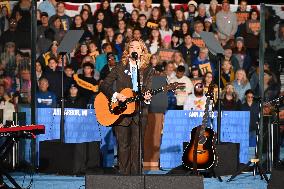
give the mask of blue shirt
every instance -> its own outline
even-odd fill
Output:
[[[38,91],[36,94],[37,108],[52,108],[56,107],[56,95],[52,92],[48,91],[44,92]]]
[[[40,4],[38,8],[41,12],[47,12],[49,17],[50,17],[56,14],[56,10],[52,3],[48,0],[46,0],[41,3]]]

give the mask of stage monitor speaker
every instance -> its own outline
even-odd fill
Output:
[[[240,145],[239,143],[235,143],[223,142],[225,143],[216,144],[216,151],[217,159],[217,163],[214,169],[216,176],[232,175],[233,174],[237,172],[239,168],[239,155]]]
[[[85,180],[86,189],[144,189],[144,176],[130,176],[112,175],[86,175]]]
[[[100,142],[72,143],[62,143],[56,139],[51,141],[44,141],[40,142],[39,156],[39,166],[40,172],[48,173],[71,174],[82,174],[91,169],[94,169],[100,167]]]
[[[180,176],[158,175],[127,176],[117,175],[86,175],[86,189],[114,189],[163,189],[167,188],[172,189],[204,189],[203,178],[202,176]]]
[[[271,175],[269,183],[267,188],[270,189],[283,189],[284,183],[284,178],[283,180],[284,174],[284,167],[281,167],[273,169]]]
[[[160,175],[146,175],[145,178],[145,189],[167,189],[165,188],[174,189],[204,189],[203,178],[202,176],[178,176]]]

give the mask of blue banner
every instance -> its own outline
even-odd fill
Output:
[[[101,141],[101,151],[103,155],[103,166],[108,167],[113,166],[114,155],[113,157],[114,146],[116,142],[111,127],[100,126],[98,123],[93,109],[65,109],[65,143],[77,143],[97,141]],[[181,159],[183,151],[183,142],[187,142],[190,141],[190,134],[192,129],[202,123],[203,112],[193,111],[183,111],[171,110],[166,113],[165,118],[161,147],[160,164],[162,168],[172,168],[181,165]],[[222,112],[221,137],[221,142],[229,142],[240,143],[240,160],[243,164],[248,161],[249,135],[249,120],[250,116],[249,112],[239,111],[234,112]],[[57,108],[37,108],[37,123],[45,125],[45,134],[37,136],[38,141],[60,139],[60,118],[61,109]],[[214,130],[217,130],[217,124],[216,112],[212,117],[212,123]],[[20,110],[27,112],[27,123],[30,124],[30,109],[25,108]]]
[[[177,167],[183,163],[181,161],[183,152],[183,142],[189,142],[190,140],[191,130],[202,123],[203,112],[195,111],[179,111],[171,110],[166,113],[165,118],[162,140],[160,156],[160,166],[165,169]],[[221,131],[221,142],[229,142],[240,143],[240,162],[245,163],[248,161],[249,139],[249,125],[250,113],[243,111],[226,111],[222,112]],[[211,115],[212,119],[212,125],[214,130],[217,131],[217,114],[215,111],[214,115]]]

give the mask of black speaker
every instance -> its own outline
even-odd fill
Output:
[[[145,178],[145,189],[167,189],[165,188],[174,189],[204,189],[203,178],[202,176],[178,176],[160,175],[146,175]]]
[[[129,176],[111,175],[86,175],[85,180],[86,189],[144,189],[144,176]]]
[[[284,185],[284,178],[283,180],[284,174],[284,167],[281,167],[273,169],[271,175],[269,183],[267,188],[270,189],[282,189]]]
[[[26,112],[13,112],[13,120],[16,125],[25,126],[26,124]]]
[[[71,174],[82,174],[91,169],[95,168],[100,167],[100,142],[72,143],[62,143],[56,139],[51,141],[44,141],[40,142],[39,163],[39,168],[40,172],[48,173]]]
[[[231,143],[227,142],[229,143],[224,143],[216,144],[216,151],[217,159],[217,163],[214,169],[216,176],[232,175],[233,174],[237,172],[239,168],[239,158],[240,144],[238,143]]]
[[[163,189],[167,188],[172,189],[204,189],[203,178],[202,176],[178,176],[160,175],[130,176],[108,175],[86,175],[85,180],[86,178],[86,189],[114,189]]]

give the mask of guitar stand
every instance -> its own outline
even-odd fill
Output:
[[[16,189],[22,189],[12,177],[10,174],[5,171],[4,170],[4,166],[3,168],[2,164],[4,160],[8,154],[8,152],[12,149],[14,144],[17,142],[16,138],[8,137],[5,142],[1,145],[0,150],[0,188],[2,188],[6,189],[6,188],[10,189],[3,180],[3,176],[7,176],[5,177],[12,183],[15,188]]]
[[[251,167],[250,166],[253,162],[253,175],[254,177],[257,173],[258,172],[261,178],[261,180],[265,179],[265,180],[268,184],[269,180],[262,167],[259,163],[259,159],[255,158],[256,159],[251,159],[245,166],[230,177],[231,178],[226,181],[229,182],[231,181],[245,170]]]

